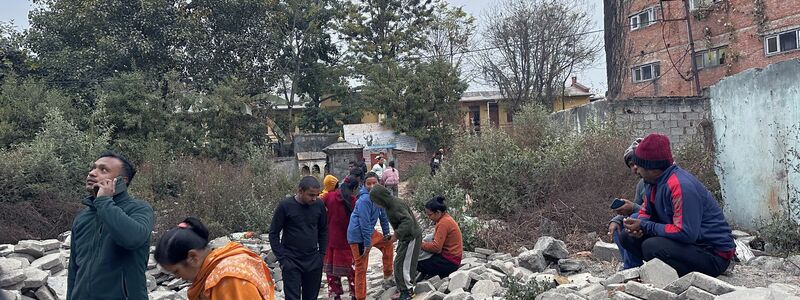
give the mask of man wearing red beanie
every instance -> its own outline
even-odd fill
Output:
[[[638,172],[645,182],[645,196],[637,219],[629,218],[624,220],[625,231],[620,236],[620,243],[633,259],[648,261],[657,258],[674,268],[680,277],[692,272],[698,272],[717,277],[725,271],[735,254],[735,247],[730,228],[720,208],[711,193],[692,175],[674,164],[668,137],[660,134],[651,134],[644,138],[634,151],[633,162],[638,168]]]

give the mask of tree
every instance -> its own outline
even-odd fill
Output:
[[[488,19],[484,39],[487,46],[493,50],[482,53],[480,60],[480,67],[487,81],[497,86],[509,104],[510,113],[514,113],[523,105],[530,102],[537,102],[547,107],[552,107],[552,102],[557,95],[572,68],[580,69],[593,63],[599,47],[598,39],[586,34],[592,28],[586,12],[574,9],[575,5],[567,0],[506,0]]]
[[[346,89],[338,58],[338,49],[333,43],[331,35],[334,31],[334,22],[337,17],[336,9],[340,6],[339,0],[282,0],[277,3],[271,28],[276,31],[276,45],[279,49],[275,65],[278,82],[278,92],[282,94],[287,101],[290,120],[294,120],[293,111],[296,99],[306,102],[307,109],[301,120],[302,128],[315,131],[320,130],[329,131],[336,127],[333,115],[319,107],[322,101],[341,95]],[[288,128],[290,133],[292,128]]]
[[[433,7],[432,0],[384,0],[380,1],[350,0],[347,4],[347,14],[341,31],[349,45],[350,57],[363,68],[367,64],[380,64],[399,59],[408,59],[417,54],[424,48],[426,41],[425,32],[432,20]]]
[[[628,60],[632,51],[632,46],[628,41],[629,24],[628,13],[630,10],[631,1],[604,0],[604,33],[608,86],[608,99],[615,99],[621,94],[623,80],[627,80]]]
[[[231,78],[241,81],[247,94],[254,95],[271,91],[276,78],[274,64],[279,51],[274,42],[277,38],[274,31],[270,26],[270,20],[277,17],[272,13],[277,1],[249,0],[195,0],[189,1],[183,0],[179,8],[179,29],[177,47],[180,51],[176,54],[182,66],[183,76],[188,79],[199,89],[207,91]]]
[[[462,64],[467,56],[467,52],[472,48],[474,34],[476,29],[475,18],[467,13],[460,7],[451,7],[445,2],[438,2],[434,11],[432,23],[427,34],[428,38],[426,48],[435,58],[445,60],[463,72]]]
[[[100,1],[76,0],[34,0],[36,7],[30,14],[31,27],[28,33],[28,38],[32,51],[37,54],[42,67],[50,80],[83,92],[99,81],[118,73],[139,70],[159,77],[175,67],[173,40],[176,28],[178,0],[141,0],[137,1],[119,0]]]
[[[416,138],[426,145],[433,148],[449,145],[455,132],[455,126],[461,118],[458,102],[467,85],[460,77],[458,70],[445,59],[437,59],[430,62],[424,62],[407,66],[392,66],[385,75],[376,78],[380,81],[371,82],[363,88],[363,96],[369,98],[386,103],[385,110],[398,117],[386,119],[385,125]],[[398,93],[386,93],[385,89],[390,89]]]
[[[0,21],[0,84],[4,81],[7,76],[26,77],[36,72],[36,65],[27,48],[25,48],[24,41],[25,35],[14,28],[13,24]]]
[[[57,109],[59,113],[70,120],[80,119],[78,110],[74,108],[72,100],[63,92],[55,88],[50,88],[43,82],[32,79],[22,80],[12,75],[5,78],[0,89],[0,149],[31,141],[44,125],[46,115],[48,110]]]

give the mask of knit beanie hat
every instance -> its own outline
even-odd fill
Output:
[[[664,170],[670,167],[674,163],[669,140],[667,136],[661,134],[653,133],[643,139],[634,150],[633,161],[637,166],[647,169],[657,169]]]
[[[632,143],[624,152],[623,157],[624,162],[628,168],[629,166],[630,168],[630,163],[633,158],[635,149],[642,140],[642,138],[636,138]]]

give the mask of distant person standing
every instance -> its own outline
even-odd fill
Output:
[[[390,161],[387,168],[385,169],[381,178],[382,183],[385,187],[391,191],[393,196],[398,197],[398,187],[400,182],[398,169],[397,171],[394,161]]]
[[[368,173],[368,168],[366,164],[364,157],[360,157],[359,160],[356,165],[356,169],[360,172],[358,174],[360,175],[362,186],[364,182],[367,171]]]
[[[306,176],[300,180],[296,194],[281,201],[276,208],[269,231],[269,239],[272,249],[281,265],[286,299],[299,299],[308,300],[317,299],[321,284],[323,264],[328,242],[327,215],[325,206],[322,202],[317,200],[321,189],[319,181],[311,176]]]
[[[69,261],[67,284],[67,299],[73,300],[86,299],[148,299],[148,292],[145,277],[145,273],[150,254],[149,243],[154,224],[154,215],[152,207],[147,203],[131,196],[127,191],[137,171],[128,160],[119,154],[108,151],[102,154],[92,165],[85,182],[85,187],[88,194],[81,202],[87,207],[78,214],[73,223],[71,237],[71,257]]]
[[[443,157],[444,150],[442,149],[438,149],[434,154],[431,159],[430,164],[431,172],[431,176],[437,175],[436,174],[440,168],[444,158]]]
[[[376,158],[378,162],[373,166],[371,171],[376,174],[378,175],[379,179],[383,179],[383,173],[385,169],[384,163],[385,161],[383,157],[381,156],[377,156]]]

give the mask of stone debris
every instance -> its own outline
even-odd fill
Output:
[[[734,286],[723,281],[700,273],[692,273],[679,278],[675,270],[659,260],[647,261],[642,267],[601,274],[596,270],[597,264],[617,263],[619,254],[616,245],[600,242],[595,243],[590,259],[586,252],[570,256],[563,241],[548,237],[538,238],[532,249],[521,247],[519,256],[479,248],[474,252],[465,252],[459,270],[445,278],[435,277],[416,283],[414,300],[462,300],[503,299],[509,291],[508,283],[516,281],[520,288],[534,286],[542,290],[535,299],[565,299],[574,300],[597,299],[671,300],[682,299],[799,299],[800,287],[779,282],[766,287],[752,289]],[[67,281],[66,267],[69,259],[69,233],[64,233],[57,239],[41,241],[25,240],[13,245],[0,245],[0,299],[20,299],[59,300],[66,299]],[[150,300],[185,300],[189,283],[170,274],[157,265],[151,254],[145,277]],[[276,287],[276,299],[284,300],[281,269],[265,235],[250,235],[239,233],[216,239],[210,243],[220,247],[231,241],[241,243],[259,254],[270,268]],[[383,280],[380,252],[371,252],[368,280],[368,299],[393,299],[398,293],[393,280]],[[765,270],[796,270],[800,275],[800,256],[781,258],[763,256],[752,258],[747,264],[761,267]],[[327,299],[327,286],[324,278],[319,299]],[[341,299],[349,299],[348,285],[344,283],[345,293]],[[737,232],[740,239],[749,237]]]
[[[658,288],[662,289],[679,278],[677,272],[670,266],[658,259],[654,259],[645,263],[639,270],[640,277],[643,283],[648,283]]]

